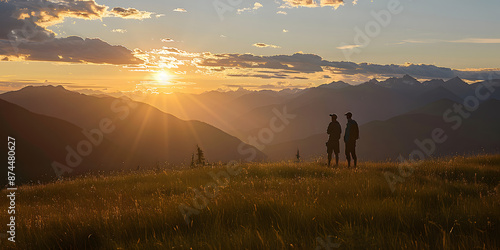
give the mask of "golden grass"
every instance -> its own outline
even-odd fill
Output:
[[[16,246],[2,238],[1,248],[38,249],[275,249],[326,249],[318,242],[322,240],[341,245],[340,249],[499,249],[498,237],[500,233],[500,155],[482,155],[471,157],[456,157],[426,161],[419,164],[413,173],[395,186],[393,193],[383,175],[387,171],[398,174],[398,165],[394,163],[363,163],[355,170],[346,169],[344,164],[339,168],[329,168],[317,162],[295,163],[286,162],[242,164],[243,171],[236,176],[231,176],[228,186],[217,191],[204,189],[207,183],[214,182],[208,173],[216,173],[225,169],[221,166],[179,171],[148,171],[83,177],[49,184],[20,187],[17,193]],[[191,222],[188,226],[179,208],[180,203],[193,207],[194,189],[214,197],[195,215],[190,216]],[[1,222],[8,222],[7,213],[0,214]],[[0,199],[1,207],[8,208],[7,199]],[[7,191],[2,190],[2,196],[6,197]]]

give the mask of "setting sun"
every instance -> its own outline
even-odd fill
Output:
[[[163,85],[167,85],[171,84],[170,80],[172,79],[172,75],[165,71],[159,71],[161,72],[156,72],[154,75],[154,80],[155,80],[157,84]]]

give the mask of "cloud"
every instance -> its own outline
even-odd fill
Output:
[[[174,40],[170,38],[165,38],[160,40],[163,42],[174,42]]]
[[[451,41],[449,42],[458,43],[464,43],[483,44],[500,44],[500,38],[465,38],[467,39],[463,39]]]
[[[0,2],[0,39],[7,40],[11,39],[15,39],[18,35],[22,35],[22,31],[24,31],[26,27],[31,27],[29,33],[24,32],[30,36],[25,38],[32,40],[43,40],[52,38],[55,36],[53,32],[49,31],[26,19],[17,19],[20,15],[18,12],[18,7],[11,3],[4,2]]]
[[[120,7],[116,7],[109,11],[109,16],[114,16],[121,17],[127,19],[141,19],[139,20],[150,18],[153,13],[145,11],[140,11],[136,9],[132,8],[125,9],[125,8]]]
[[[256,43],[252,45],[252,46],[260,48],[264,48],[268,47],[273,48],[282,48],[279,46],[266,44],[264,43]]]
[[[346,45],[337,47],[335,48],[342,50],[352,49],[360,47],[362,47],[362,45]]]
[[[247,8],[239,9],[238,8],[237,13],[240,14],[247,11],[256,10],[263,7],[264,6],[260,3],[259,2],[255,2],[253,8]]]
[[[321,73],[321,77],[328,73],[330,77],[335,75],[352,76],[357,75],[384,76],[391,76],[407,74],[421,78],[452,78],[458,76],[470,80],[475,80],[486,79],[485,74],[493,74],[500,77],[500,69],[478,69],[464,70],[454,69],[432,65],[407,63],[402,65],[391,64],[385,65],[366,63],[359,63],[340,61],[333,61],[323,60],[320,56],[312,54],[307,54],[297,53],[292,55],[258,56],[247,54],[220,54],[200,60],[197,65],[201,66],[216,67],[223,67],[227,70],[234,69],[261,69],[257,72],[237,73],[233,72],[228,76],[269,78],[295,78],[294,74],[298,75],[302,78],[307,75],[302,74]],[[263,71],[262,69],[278,70],[276,71]]]
[[[282,33],[283,32],[284,33],[288,33],[289,31],[290,30],[283,29]]]
[[[121,46],[113,46],[99,39],[85,39],[78,37],[56,38],[55,33],[47,27],[63,22],[66,17],[85,19],[98,19],[111,16],[130,19],[138,19],[149,18],[152,13],[129,8],[114,7],[110,12],[108,6],[98,4],[93,0],[78,1],[70,0],[49,1],[45,0],[32,1],[20,0],[0,1],[0,56],[5,56],[9,59],[20,60],[40,60],[70,62],[103,63],[115,63],[119,64],[140,63],[141,61],[134,57],[131,51]],[[124,32],[124,30],[117,29],[113,32]]]
[[[391,45],[397,45],[410,43],[421,44],[443,43],[458,43],[479,44],[500,44],[500,38],[463,38],[465,39],[451,40],[429,39],[420,39],[422,40],[414,39],[410,39],[402,40],[402,41],[390,44]]]
[[[146,62],[135,69],[143,71],[154,70],[161,68],[176,68],[178,72],[185,72],[190,75],[195,74],[214,75],[222,77],[236,77],[270,79],[311,80],[320,81],[326,78],[338,80],[348,80],[358,82],[365,81],[374,77],[385,78],[407,74],[422,79],[430,79],[434,78],[449,79],[457,76],[470,81],[492,78],[500,78],[500,69],[471,69],[463,70],[424,64],[407,63],[400,65],[395,64],[385,65],[369,63],[358,63],[342,61],[333,61],[325,60],[318,55],[312,54],[296,53],[292,55],[282,55],[262,56],[250,54],[227,53],[223,54],[213,54],[209,52],[197,53],[191,53],[172,47],[144,52],[137,52],[136,56],[142,59]],[[259,43],[254,45],[263,48],[270,45]]]
[[[182,8],[177,8],[172,11],[177,12],[185,12],[183,13],[187,12],[187,10]]]
[[[323,71],[321,67],[321,57],[310,54],[301,54],[297,53],[293,55],[257,56],[249,54],[218,54],[209,58],[202,58],[196,65],[208,67],[244,68],[255,69],[271,69],[286,70],[286,73],[311,73]],[[260,72],[264,74],[269,72]]]
[[[284,11],[277,11],[276,13],[278,14],[287,15],[288,13]]]
[[[318,7],[318,6],[315,0],[284,0],[284,4],[286,4],[281,6],[296,7]]]
[[[77,1],[63,0],[56,2],[52,2],[44,0],[36,1],[10,0],[12,1],[4,1],[0,2],[0,23],[2,24],[0,30],[0,39],[4,39],[17,40],[18,38],[33,41],[40,41],[54,38],[56,34],[47,28],[47,27],[60,23],[67,17],[86,19],[98,19],[106,15],[107,6],[96,4],[94,0],[82,1]]]
[[[344,5],[344,4],[343,0],[321,0],[320,2],[320,6],[322,7],[327,6],[331,6],[335,8],[336,9],[340,6]]]
[[[112,32],[117,33],[125,33],[128,31],[124,29],[113,29]]]
[[[232,88],[244,89],[261,90],[268,90],[270,89],[277,90],[294,89],[312,87],[312,83],[304,84],[294,84],[290,83],[287,81],[279,81],[274,83],[262,85],[256,84],[228,84],[224,85],[225,87]]]
[[[47,27],[63,21],[67,17],[86,19],[98,19],[104,16],[106,16],[108,7],[104,5],[99,5],[93,0],[82,1],[62,0],[53,2],[44,0],[35,1],[13,0],[8,2],[16,7],[17,10],[13,17],[19,19],[25,19],[34,18],[36,24],[43,27]]]
[[[137,64],[143,62],[134,56],[130,50],[122,46],[113,46],[99,39],[85,39],[75,36],[71,36],[66,38],[59,38],[38,42],[25,42],[21,43],[15,48],[7,41],[0,40],[0,55],[15,56],[22,58],[23,60],[40,61],[73,62],[78,63],[116,64]]]
[[[344,1],[342,0],[282,0],[283,4],[279,7],[282,8],[305,7],[315,8],[316,7],[323,7],[330,6],[335,8],[336,10],[339,6],[344,5]]]
[[[235,77],[250,77],[268,79],[273,79],[271,78],[280,79],[287,79],[288,77],[288,75],[279,73],[274,73],[276,74],[228,74],[228,76]]]
[[[409,43],[422,44],[435,43],[440,41],[438,40],[433,39],[435,40],[430,39],[426,40],[422,40],[406,39],[407,40],[402,40],[402,41],[390,44],[388,45],[397,45]]]

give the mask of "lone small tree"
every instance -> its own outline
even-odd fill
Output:
[[[199,165],[204,166],[206,164],[206,160],[205,159],[203,150],[198,146],[200,145],[197,145],[197,153],[196,151],[197,157],[196,164]]]
[[[296,153],[297,162],[300,162],[300,157],[301,159],[300,153],[298,148],[297,151],[297,155]]]

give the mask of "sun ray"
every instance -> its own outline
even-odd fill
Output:
[[[229,129],[235,130],[235,128],[227,121],[223,119],[214,111],[209,108],[204,104],[196,98],[192,96],[188,96],[189,100],[197,104],[202,108],[208,113],[212,116],[219,122],[225,126],[227,128],[231,128]],[[224,129],[218,128],[225,132],[229,132],[228,131],[224,131]],[[215,126],[218,127],[220,126]]]

